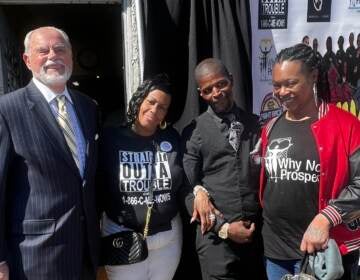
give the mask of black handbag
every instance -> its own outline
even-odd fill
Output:
[[[135,231],[123,231],[106,236],[101,239],[100,265],[124,265],[137,263],[146,259],[148,255],[148,249],[146,241],[146,238],[148,234],[151,214],[154,203],[154,197],[153,193],[154,185],[155,163],[156,152],[158,149],[156,142],[153,140],[153,154],[151,174],[152,183],[149,188],[149,195],[147,207],[146,219],[143,234]]]
[[[102,238],[101,247],[102,245],[100,259],[102,265],[121,265],[132,264],[143,261],[147,258],[148,254],[148,250],[146,241],[143,235],[134,231],[122,231]]]

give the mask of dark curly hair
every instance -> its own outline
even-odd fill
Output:
[[[129,102],[127,113],[127,125],[131,127],[134,123],[137,118],[141,104],[151,91],[156,90],[160,90],[171,96],[171,85],[168,76],[165,74],[159,74],[151,78],[147,79],[140,85],[132,96]]]
[[[316,55],[311,47],[305,44],[301,43],[281,50],[277,55],[275,61],[275,63],[280,63],[284,61],[298,61],[302,62],[302,69],[308,72],[310,72],[316,69],[319,69],[321,61],[320,60]]]

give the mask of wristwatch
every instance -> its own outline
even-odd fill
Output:
[[[228,237],[228,233],[229,223],[224,223],[221,227],[219,231],[218,232],[218,236],[222,239],[227,239]]]

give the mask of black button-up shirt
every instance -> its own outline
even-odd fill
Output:
[[[199,184],[204,186],[208,191],[217,209],[224,214],[224,218],[229,221],[244,219],[253,219],[257,215],[259,210],[258,195],[258,189],[259,167],[252,162],[250,154],[254,147],[258,139],[260,128],[256,116],[245,112],[236,106],[232,110],[235,116],[235,120],[241,122],[244,127],[240,141],[240,149],[236,152],[229,142],[228,121],[226,115],[221,115],[217,114],[210,108],[191,123],[183,132],[183,146],[184,150],[183,161],[184,169],[189,181],[192,186]]]

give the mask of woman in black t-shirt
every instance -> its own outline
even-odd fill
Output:
[[[149,252],[148,257],[143,261],[127,265],[109,265],[105,267],[109,280],[117,280],[121,279],[132,280],[171,280],[175,272],[180,259],[182,240],[181,221],[178,212],[178,201],[180,197],[185,198],[189,192],[183,181],[183,171],[180,164],[178,135],[174,129],[166,126],[165,118],[170,105],[171,99],[169,84],[166,77],[158,77],[147,80],[142,84],[131,98],[127,115],[128,119],[127,126],[109,128],[104,131],[100,147],[100,159],[99,164],[103,201],[105,212],[102,225],[103,236],[107,236],[118,232],[132,230],[143,234],[147,221],[147,215],[149,202],[153,201],[150,220],[148,224],[148,235],[146,239]]]
[[[312,253],[326,248],[329,238],[334,238],[343,256],[343,262],[345,273],[342,279],[355,279],[360,245],[360,221],[358,214],[360,202],[360,123],[353,115],[321,101],[317,96],[318,67],[319,61],[311,48],[302,43],[282,50],[278,55],[273,66],[273,93],[283,104],[285,111],[281,116],[271,120],[263,129],[261,138],[263,160],[260,195],[263,211],[264,224],[262,230],[267,273],[269,280],[278,280],[286,274],[299,272],[300,262],[305,252]]]

